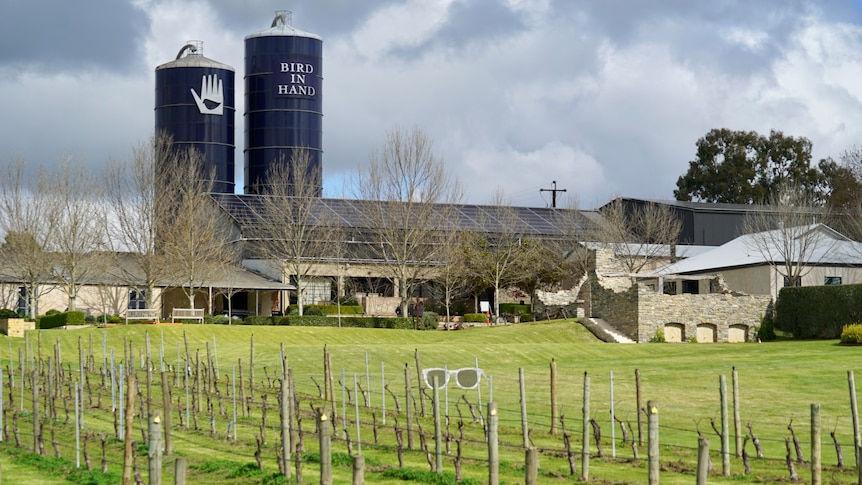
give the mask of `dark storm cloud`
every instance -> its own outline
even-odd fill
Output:
[[[111,0],[93,0],[85,2],[32,0],[5,0],[0,14],[0,69],[17,70],[22,68],[56,72],[61,70],[78,72],[97,68],[111,71],[126,72],[140,62],[143,40],[149,28],[149,20],[147,14],[127,1]]]
[[[471,44],[491,45],[503,36],[515,36],[527,29],[522,17],[496,0],[458,0],[449,5],[446,17],[446,22],[439,27],[433,36],[418,46],[400,46],[392,50],[393,55],[404,58],[415,58],[430,50],[442,49],[455,55],[468,53],[468,49]]]

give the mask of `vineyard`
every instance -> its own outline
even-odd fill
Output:
[[[501,483],[524,483],[531,472],[539,483],[647,483],[652,462],[663,483],[693,483],[708,439],[709,483],[812,481],[812,411],[817,404],[823,483],[857,484],[851,385],[859,348],[818,341],[753,344],[602,344],[571,320],[446,332],[373,329],[301,328],[206,325],[135,325],[85,329],[30,331],[24,339],[0,337],[2,404],[0,471],[4,483],[123,483],[123,477],[146,484],[152,474],[168,484],[184,478],[187,483],[317,483],[330,472],[335,483],[350,483],[357,472],[369,483],[487,483],[493,470]]]

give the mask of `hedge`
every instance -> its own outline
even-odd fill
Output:
[[[340,309],[342,315],[362,315],[364,311],[361,305],[341,305]],[[324,315],[337,315],[339,308],[337,305],[313,305],[322,311]]]
[[[464,316],[464,323],[486,323],[488,318],[487,314],[481,313],[466,313]]]
[[[243,321],[243,325],[250,325],[265,326],[269,325],[286,326],[300,326],[333,327],[339,326],[339,318],[314,315],[290,315],[281,317],[253,316],[248,317]],[[378,328],[401,329],[413,329],[413,319],[404,317],[393,318],[379,317],[351,316],[343,316],[340,320],[341,327],[356,328]],[[436,328],[436,320],[433,328]]]
[[[502,303],[499,304],[499,305],[499,311],[501,315],[521,315],[525,313],[531,313],[531,304]]]
[[[807,339],[838,339],[845,325],[862,321],[862,285],[829,285],[831,286],[787,287],[781,289],[776,305],[775,328],[792,333],[794,338]]]
[[[86,324],[84,312],[78,311],[68,311],[68,312],[49,314],[44,315],[39,319],[38,326],[39,329],[48,329],[74,325],[82,325]]]

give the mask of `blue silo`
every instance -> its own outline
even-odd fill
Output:
[[[179,52],[175,60],[156,67],[155,110],[155,127],[157,136],[163,134],[171,135],[176,149],[193,148],[201,153],[204,160],[204,170],[215,170],[214,192],[234,193],[235,181],[234,173],[235,161],[235,71],[231,66],[203,57],[201,41],[189,41]]]
[[[317,196],[322,190],[322,40],[319,36],[296,29],[291,25],[290,12],[276,12],[271,28],[245,37],[245,105],[244,192],[248,194],[260,193],[267,184],[267,173],[272,164],[280,160],[290,161],[295,149],[306,149],[310,161],[308,171],[316,178]]]

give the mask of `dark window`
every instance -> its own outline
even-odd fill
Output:
[[[686,280],[682,282],[682,293],[687,294],[699,294],[699,281],[695,280]]]
[[[803,277],[799,276],[796,278],[796,282],[795,286],[797,287],[801,287],[802,285],[802,278]],[[784,279],[783,283],[785,287],[787,287],[791,286],[790,283],[789,279],[785,276]]]
[[[677,282],[673,281],[666,281],[663,285],[663,293],[666,294],[673,295],[677,293],[676,289],[677,287]]]
[[[142,289],[131,289],[129,295],[129,309],[146,309],[146,290]]]
[[[825,277],[824,278],[824,285],[841,285],[842,283],[842,277],[838,276],[827,276]]]

